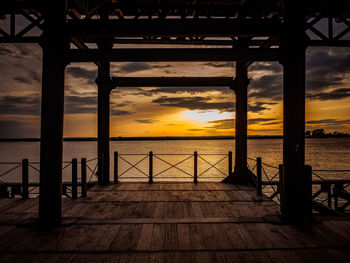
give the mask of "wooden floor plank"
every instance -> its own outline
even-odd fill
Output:
[[[138,241],[137,248],[139,250],[149,250],[151,247],[153,231],[153,224],[143,224],[142,227],[141,234],[140,232],[140,237]]]
[[[163,224],[154,224],[153,228],[151,246],[151,250],[162,250],[164,249],[165,239],[165,225]]]
[[[190,237],[191,243],[191,248],[194,249],[204,249],[205,247],[204,241],[201,233],[200,226],[199,224],[190,224],[188,225]]]
[[[179,250],[190,250],[192,246],[191,243],[190,233],[189,229],[188,224],[178,224],[177,227],[177,239],[178,243],[177,246]]]
[[[177,250],[178,242],[178,235],[177,224],[165,224],[165,231],[164,244],[164,248],[167,250]]]
[[[0,262],[66,262],[194,262],[306,262],[347,262],[350,256],[350,222],[347,218],[317,217],[318,223],[300,226],[275,223],[272,216],[279,214],[280,207],[266,197],[257,197],[253,187],[205,182],[196,184],[190,183],[123,183],[93,187],[88,193],[88,197],[74,200],[63,198],[63,225],[57,228],[43,230],[37,227],[36,222],[38,199],[18,200],[0,198],[0,208],[7,208],[0,215]]]

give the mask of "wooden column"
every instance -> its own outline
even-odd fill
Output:
[[[284,76],[283,85],[284,120],[283,131],[283,170],[281,178],[281,211],[284,218],[291,221],[298,221],[310,216],[311,212],[308,197],[311,187],[309,180],[307,180],[305,172],[305,137],[304,133],[305,129],[305,61],[306,37],[304,31],[304,23],[303,0],[285,0],[284,13],[284,34],[281,46],[283,53],[281,63],[284,67],[283,72]]]
[[[41,132],[40,155],[40,185],[39,208],[39,223],[42,225],[59,225],[61,220],[62,163],[63,141],[64,94],[64,73],[65,69],[64,52],[67,46],[67,42],[64,36],[64,26],[66,7],[66,1],[62,0],[60,1],[43,1],[42,4],[45,19],[41,45],[43,50],[42,77],[42,93],[41,116]]]
[[[96,80],[98,87],[98,183],[101,185],[109,183],[110,156],[109,151],[110,127],[110,93],[111,89],[110,68],[110,62],[101,62],[98,71],[98,76]]]
[[[248,103],[247,88],[249,84],[247,65],[247,61],[236,61],[236,76],[234,80],[234,86],[232,89],[235,91],[236,97],[235,129],[236,130],[235,139],[235,159],[234,172],[222,181],[228,183],[246,184],[251,182],[248,172],[247,165],[247,107]]]
[[[98,64],[98,76],[96,80],[98,87],[98,181],[100,185],[107,184],[110,182],[110,152],[109,148],[110,130],[110,94],[112,87],[112,83],[110,75],[110,61],[100,61]],[[96,43],[101,50],[105,50],[107,52],[112,49],[113,45],[111,41],[107,40],[103,40]]]
[[[235,81],[236,87],[235,91],[236,95],[236,103],[235,126],[236,133],[235,136],[235,161],[233,179],[234,183],[248,183],[249,181],[248,177],[247,162],[247,97],[247,88],[249,84],[248,74],[246,64],[246,62],[242,61],[236,61],[236,76]]]

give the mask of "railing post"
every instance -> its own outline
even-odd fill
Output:
[[[114,153],[114,183],[118,183],[118,153],[116,150]]]
[[[283,180],[284,176],[283,178],[283,164],[279,164],[279,177],[280,193],[280,199],[282,200],[284,191],[283,186],[284,188]],[[281,204],[282,206],[282,202],[281,200]]]
[[[258,163],[256,165],[257,169],[257,185],[256,183],[257,190],[257,194],[258,196],[262,196],[262,166],[261,157],[257,157],[256,162]]]
[[[327,187],[327,193],[328,207],[330,207],[331,209],[332,203],[332,197],[331,186],[328,182]]]
[[[198,183],[198,177],[197,179],[198,173],[198,155],[196,151],[194,153],[194,183]]]
[[[340,209],[338,201],[339,193],[341,193],[343,190],[343,185],[340,183],[335,183],[333,192],[334,194],[334,198],[335,210],[339,211]]]
[[[77,198],[77,159],[75,158],[73,159],[72,160],[72,197],[73,199]]]
[[[232,151],[229,151],[228,154],[228,176],[231,176],[232,172]]]
[[[81,161],[81,195],[82,197],[86,197],[87,195],[87,187],[86,170],[86,158],[82,158]]]
[[[29,184],[28,167],[29,164],[28,159],[23,159],[22,162],[22,197],[24,198],[28,198],[29,196],[29,188],[28,190]]]
[[[149,183],[153,183],[153,153],[151,150],[149,153]]]
[[[312,214],[312,166],[308,165],[305,165],[305,180],[304,184],[305,190],[304,189],[305,195],[305,207],[303,207],[304,211],[304,215],[308,218],[311,218]]]

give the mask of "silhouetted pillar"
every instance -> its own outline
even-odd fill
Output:
[[[110,75],[110,62],[106,61],[101,61],[103,62],[99,62],[98,72],[98,76],[96,80],[98,87],[98,181],[100,185],[107,184],[110,182],[109,174],[110,174],[110,152],[109,148],[110,132],[110,94],[112,86]],[[101,43],[98,43],[99,48],[107,50],[112,48],[112,43],[109,41],[101,41]]]
[[[305,58],[306,40],[304,24],[303,0],[285,0],[284,13],[284,34],[281,46],[282,50],[282,56],[281,63],[284,67],[283,93],[284,113],[283,138],[283,172],[281,178],[281,212],[285,219],[294,221],[303,219],[311,215],[311,196],[309,196],[311,185],[305,173],[305,137],[304,133],[305,129]]]
[[[245,184],[250,182],[249,177],[247,166],[247,88],[249,84],[247,65],[246,61],[236,61],[236,76],[234,80],[234,87],[231,87],[234,91],[236,95],[236,103],[235,124],[235,128],[236,132],[235,137],[235,161],[234,170],[232,174],[230,173],[228,177],[223,180],[223,182],[228,183],[232,183]]]
[[[235,81],[236,103],[235,126],[236,133],[235,136],[235,155],[234,178],[234,183],[248,183],[247,154],[247,92],[247,88],[249,84],[248,74],[246,64],[246,62],[240,61],[236,61],[236,76]]]
[[[61,220],[62,163],[63,141],[64,96],[64,73],[66,65],[64,59],[64,51],[67,46],[66,40],[64,36],[64,23],[66,7],[66,1],[62,0],[60,1],[43,1],[42,5],[45,19],[44,28],[41,44],[43,51],[42,76],[42,94],[41,117],[41,132],[40,155],[40,185],[39,208],[39,221],[41,225],[59,225]]]

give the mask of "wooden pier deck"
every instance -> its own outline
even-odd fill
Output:
[[[152,184],[140,183],[121,183],[101,187],[96,185],[88,193],[88,197],[72,200],[67,198],[63,199],[63,225],[53,229],[39,229],[35,224],[38,208],[38,199],[25,200],[5,198],[0,199],[0,262],[129,262],[280,262],[350,262],[350,220],[346,217],[316,217],[318,222],[307,226],[293,226],[282,224],[278,219],[279,207],[266,197],[257,197],[254,189],[250,187],[215,183],[156,183]]]

